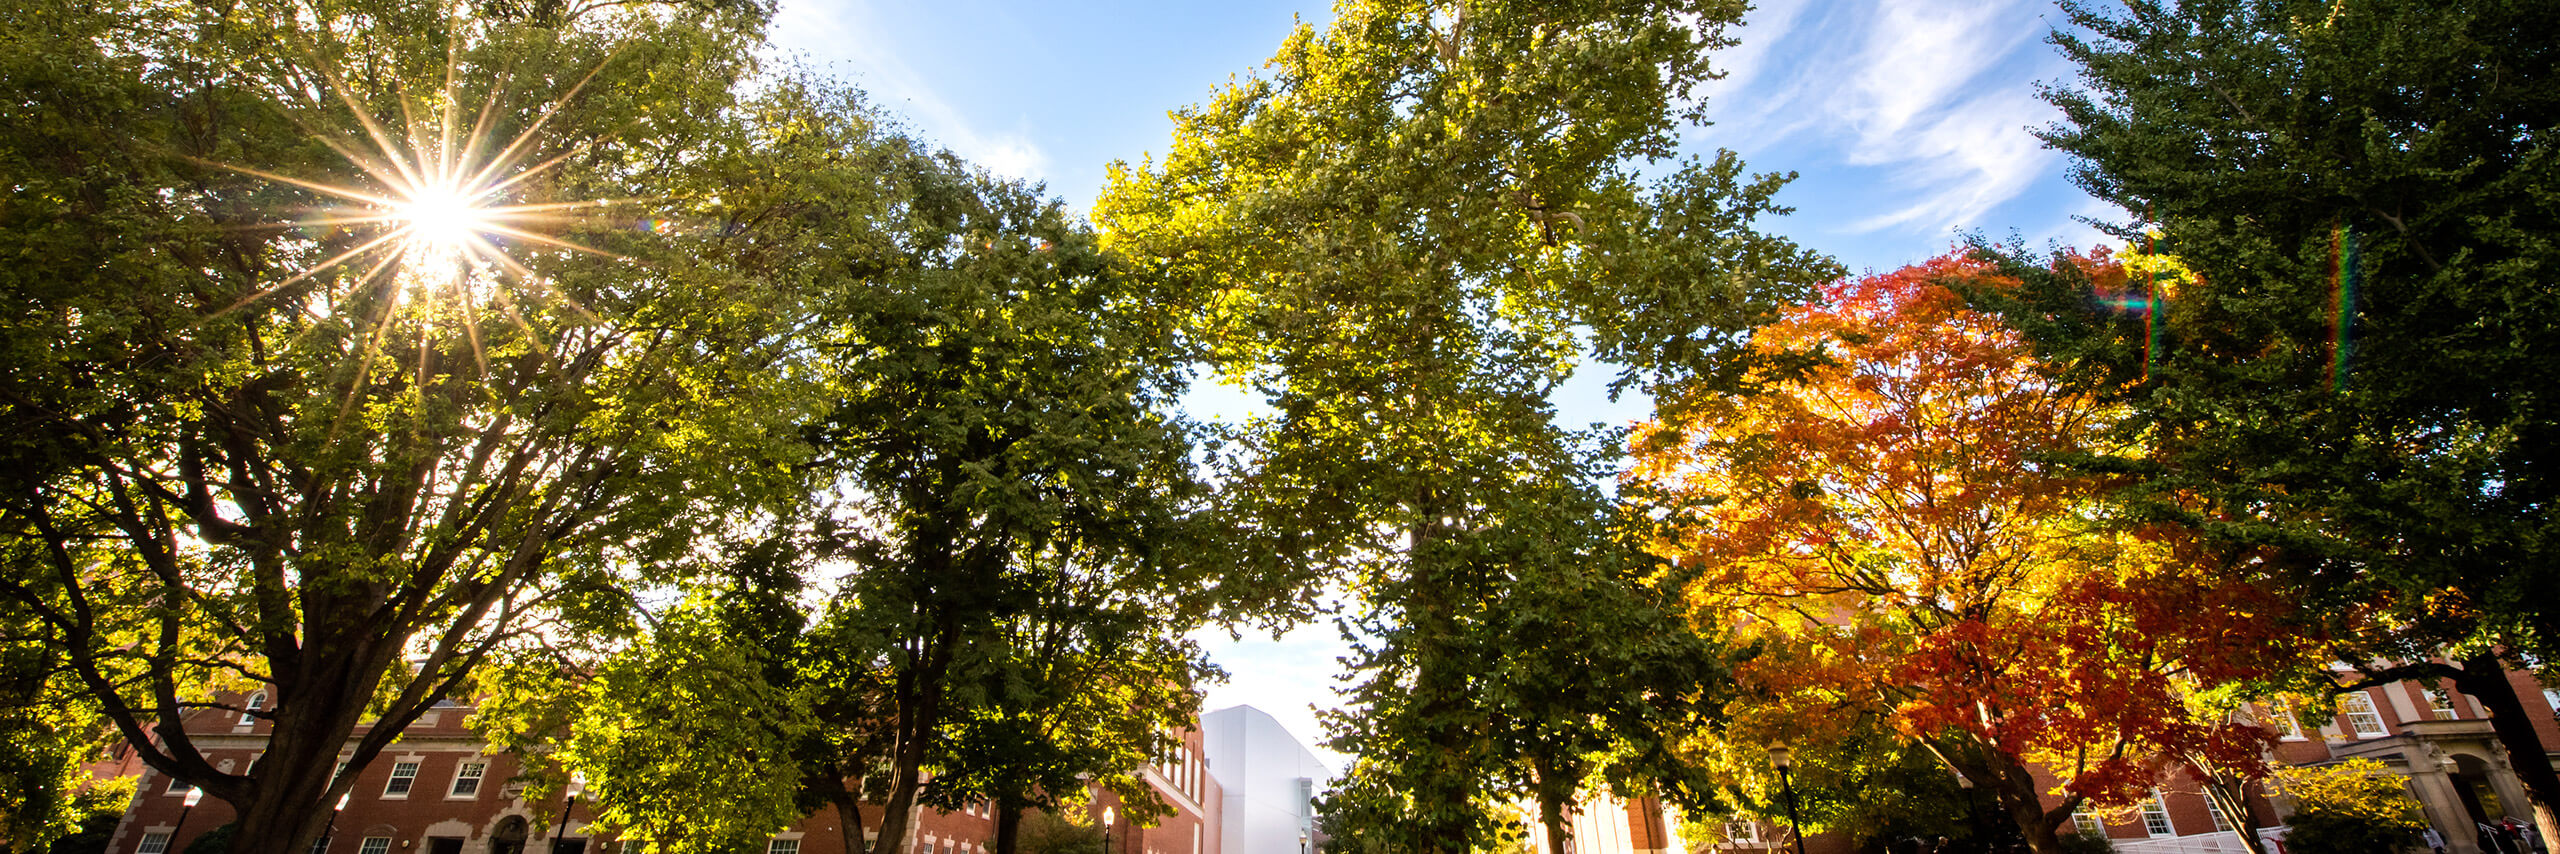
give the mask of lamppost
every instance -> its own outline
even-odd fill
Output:
[[[184,808],[168,835],[168,850],[178,850],[179,836],[192,810],[202,799],[204,790],[200,787],[190,788],[183,801]]]
[[[1797,814],[1797,806],[1791,783],[1792,754],[1788,747],[1780,741],[1770,744],[1769,751],[1772,764],[1780,777],[1792,833],[1795,838],[1796,854],[1804,854],[1804,840]]]
[[[1105,854],[1109,854],[1112,850],[1110,844],[1110,838],[1112,827],[1115,822],[1115,809],[1110,806],[1105,806],[1102,815],[1102,847]]]
[[[321,841],[320,850],[325,853],[334,839],[334,828],[335,822],[346,807],[351,797],[351,793],[345,793],[340,796],[335,803],[331,816]],[[174,833],[172,837],[174,842]]]
[[[583,774],[574,773],[564,788],[565,799],[561,815],[551,831],[552,847],[556,854],[567,829],[567,822],[576,800],[583,791],[584,785]]]

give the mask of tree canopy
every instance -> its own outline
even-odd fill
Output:
[[[2559,54],[2543,30],[2548,9],[2533,3],[2283,2],[2279,0],[2143,1],[2113,6],[2067,4],[2071,26],[2054,37],[2081,77],[2047,93],[2066,115],[2044,138],[2074,156],[2077,183],[2132,217],[2119,236],[2153,242],[2193,274],[2133,288],[2136,302],[2102,303],[2086,276],[2021,256],[2009,266],[2032,283],[2008,315],[2058,361],[2114,368],[2094,376],[2099,389],[2128,407],[2125,432],[2144,437],[2146,457],[2124,466],[2145,483],[2144,512],[2193,528],[2228,549],[2262,549],[2264,577],[2332,622],[2333,658],[2356,663],[2378,682],[2447,676],[2486,705],[2548,835],[2560,831],[2560,787],[2504,671],[2554,649],[2555,437],[2552,403],[2560,296],[2549,284],[2556,255],[2552,125],[2560,103]]]
[[[1605,704],[1627,704],[1646,692],[1583,691],[1572,706],[1507,705],[1506,674],[1564,664],[1506,634],[1551,601],[1549,579],[1628,587],[1653,575],[1607,554],[1608,502],[1595,491],[1615,435],[1558,428],[1547,395],[1589,355],[1619,363],[1640,384],[1717,369],[1736,335],[1833,270],[1828,261],[1758,229],[1784,176],[1746,177],[1732,154],[1647,173],[1646,164],[1672,155],[1675,129],[1703,113],[1696,89],[1744,6],[1733,2],[1539,3],[1341,2],[1326,27],[1303,25],[1282,44],[1267,73],[1224,86],[1210,102],[1181,110],[1166,159],[1116,167],[1095,214],[1108,246],[1172,283],[1217,376],[1260,393],[1277,414],[1245,426],[1222,455],[1255,560],[1286,563],[1309,589],[1336,580],[1358,598],[1344,623],[1358,676],[1333,744],[1360,757],[1333,799],[1339,845],[1401,851],[1457,851],[1495,837],[1499,779],[1541,739],[1560,746]],[[1544,622],[1573,634],[1545,637],[1540,646],[1623,656],[1624,645],[1689,631],[1668,619],[1604,637],[1580,631],[1615,619]],[[1583,606],[1646,601],[1611,593]]]
[[[729,512],[748,512],[789,482],[797,398],[789,341],[798,299],[782,280],[757,274],[759,238],[724,197],[723,172],[759,142],[730,106],[762,17],[753,10],[606,6],[537,22],[387,0],[328,4],[27,4],[7,15],[9,116],[0,149],[9,187],[0,286],[9,296],[0,526],[11,624],[60,656],[49,664],[153,770],[190,781],[237,809],[242,850],[301,851],[359,769],[497,648],[616,612],[616,582],[689,548]],[[245,774],[217,770],[183,729],[188,717],[216,708],[272,724],[263,760]],[[330,774],[360,721],[348,773]],[[239,709],[255,684],[270,702]]]
[[[1736,667],[1742,690],[1725,737],[1760,743],[1838,740],[1879,719],[1991,792],[2038,852],[2059,851],[2056,832],[2083,801],[2112,806],[2148,797],[2155,780],[2190,750],[2253,768],[2269,734],[2254,725],[2189,716],[2183,697],[2191,679],[2218,685],[2289,665],[2280,605],[2172,529],[2125,524],[2108,513],[2109,481],[2063,465],[2108,450],[2111,409],[2095,396],[2068,388],[1997,315],[1970,310],[1957,286],[2006,288],[1988,264],[1952,255],[1898,271],[1838,282],[1752,339],[1771,356],[1752,393],[1698,399],[1682,421],[1660,423],[1639,439],[1639,478],[1672,522],[1662,548],[1690,574],[1688,597],[1696,619],[1732,629],[1757,652]],[[2035,768],[2061,778],[2063,800],[2047,808]],[[2123,276],[2104,256],[2075,259],[2097,276]]]

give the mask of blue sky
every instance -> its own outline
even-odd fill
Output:
[[[2042,38],[2060,19],[2047,0],[1762,0],[1736,33],[1743,44],[1716,57],[1730,77],[1705,87],[1713,126],[1687,131],[1683,147],[1701,155],[1732,147],[1756,171],[1795,171],[1801,177],[1780,197],[1798,212],[1764,226],[1839,259],[1854,271],[1887,270],[1944,252],[1966,232],[2090,247],[2099,239],[2073,216],[2115,217],[2066,181],[2067,161],[2028,134],[2056,117],[2036,96],[2036,83],[2069,82],[2070,68]],[[1109,162],[1164,151],[1172,130],[1166,111],[1203,100],[1231,77],[1254,73],[1299,19],[1318,24],[1330,18],[1329,3],[1276,0],[1009,2],[1005,0],[783,0],[772,33],[779,51],[862,88],[914,132],[1000,174],[1040,181],[1075,210],[1089,208]],[[1271,713],[1310,744],[1320,737],[1309,705],[1331,705],[1330,680],[1341,647],[1330,627],[1318,624],[1277,640],[1213,641],[1212,653],[1235,677],[1211,691],[1210,708],[1249,702]],[[1557,397],[1562,422],[1621,422],[1644,415],[1644,401],[1605,401],[1597,378],[1581,378]],[[1203,416],[1232,415],[1250,404],[1241,395],[1207,388],[1190,401]]]

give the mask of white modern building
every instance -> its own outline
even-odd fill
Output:
[[[1314,754],[1269,714],[1246,704],[1213,711],[1200,718],[1207,769],[1223,790],[1220,854],[1312,854],[1318,842],[1312,798],[1327,789],[1333,774]]]

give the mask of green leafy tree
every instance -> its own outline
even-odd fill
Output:
[[[1169,750],[1168,736],[1191,727],[1201,706],[1197,685],[1211,671],[1200,650],[1167,627],[1145,606],[1163,601],[1122,595],[1101,584],[1078,590],[1054,590],[1036,612],[1005,621],[997,654],[976,654],[954,686],[955,709],[938,743],[928,803],[948,810],[979,801],[993,806],[996,829],[992,848],[999,854],[1018,852],[1025,813],[1067,814],[1087,806],[1091,789],[1111,790],[1130,821],[1143,823],[1167,811],[1140,773]]]
[[[1230,506],[1255,543],[1243,560],[1312,589],[1336,579],[1358,596],[1344,629],[1358,639],[1347,715],[1334,719],[1334,745],[1359,757],[1334,798],[1338,846],[1453,852],[1489,843],[1498,828],[1493,788],[1516,757],[1567,751],[1523,749],[1563,723],[1487,690],[1523,657],[1505,660],[1506,611],[1537,606],[1539,582],[1574,570],[1587,535],[1541,536],[1610,522],[1590,490],[1592,449],[1617,445],[1616,435],[1559,429],[1546,396],[1588,356],[1626,365],[1628,383],[1715,370],[1740,333],[1836,269],[1827,261],[1753,229],[1785,177],[1746,178],[1732,154],[1641,175],[1642,164],[1670,156],[1676,127],[1701,115],[1692,87],[1713,75],[1707,59],[1744,8],[1740,2],[1564,2],[1528,4],[1346,0],[1326,27],[1300,26],[1261,75],[1225,86],[1209,103],[1178,111],[1172,149],[1163,161],[1117,166],[1095,213],[1110,246],[1172,283],[1218,375],[1260,393],[1277,414],[1246,426],[1220,456],[1239,488]],[[1576,633],[1543,639],[1548,645],[1604,647],[1619,640]],[[1616,576],[1604,559],[1589,579]],[[1635,635],[1684,630],[1659,624]]]
[[[77,847],[82,841],[65,837],[86,836],[100,814],[119,819],[135,785],[135,780],[105,781],[95,779],[85,764],[98,759],[112,742],[112,731],[92,700],[66,671],[67,656],[49,644],[45,627],[17,603],[0,598],[0,850],[45,851],[49,843]]]
[[[803,348],[816,357],[819,405],[790,431],[809,448],[793,506],[739,524],[733,556],[676,574],[724,592],[724,609],[764,615],[701,635],[657,636],[579,657],[734,655],[709,678],[742,679],[740,691],[705,691],[688,710],[606,692],[593,708],[555,716],[539,697],[492,720],[528,751],[567,730],[562,769],[609,780],[613,755],[578,749],[582,732],[607,733],[664,715],[707,716],[757,730],[759,763],[789,740],[789,763],[759,765],[760,782],[729,797],[691,797],[681,776],[631,778],[631,787],[602,793],[615,820],[649,833],[740,818],[739,830],[789,810],[835,805],[848,850],[865,848],[862,800],[885,806],[869,849],[893,853],[906,841],[912,807],[995,801],[1008,837],[1021,810],[1079,801],[1087,780],[1121,792],[1134,814],[1154,802],[1135,775],[1192,716],[1206,663],[1181,635],[1210,619],[1251,612],[1251,585],[1210,578],[1215,529],[1195,513],[1201,500],[1186,426],[1171,414],[1181,352],[1149,281],[1120,270],[1050,198],[883,131],[853,93],[807,76],[786,76],[743,107],[772,137],[738,173],[728,198],[768,215],[752,231],[811,307]],[[733,757],[738,745],[705,743],[668,761]],[[611,676],[573,666],[571,681]]]
[[[887,717],[880,760],[888,783],[878,851],[895,852],[915,802],[952,806],[972,795],[1023,804],[1051,798],[1077,773],[1113,780],[1156,752],[1200,673],[1197,652],[1180,646],[1179,634],[1250,599],[1251,585],[1212,582],[1214,540],[1195,516],[1201,497],[1187,428],[1172,412],[1181,354],[1152,279],[1132,275],[1101,252],[1093,235],[1034,189],[971,172],[946,156],[913,158],[891,175],[906,191],[887,229],[894,246],[880,274],[824,280],[845,306],[818,346],[860,360],[831,378],[832,409],[807,430],[819,454],[812,468],[848,499],[828,519],[834,550],[853,565],[833,606],[850,630],[875,642]],[[1058,741],[1065,725],[1103,740],[1077,748]],[[952,739],[963,734],[1029,752]]]
[[[2119,6],[2067,4],[2071,25],[2054,39],[2082,71],[2078,84],[2049,91],[2066,116],[2045,138],[2076,157],[2079,184],[2140,219],[2119,236],[2152,241],[2192,272],[2108,293],[2085,277],[2017,255],[2011,265],[2032,282],[2010,319],[2132,409],[2123,429],[2143,439],[2143,456],[2116,464],[2143,476],[2151,513],[2192,526],[2250,558],[2234,568],[2263,573],[2332,624],[2317,633],[2340,640],[2330,657],[2355,663],[2375,682],[2445,678],[2483,703],[2525,786],[2543,834],[2560,833],[2560,784],[2506,674],[2527,652],[2547,660],[2560,649],[2552,542],[2560,489],[2551,454],[2560,442],[2551,389],[2560,385],[2560,292],[2549,286],[2560,250],[2553,121],[2560,116],[2560,56],[2545,33],[2548,10],[2533,3],[2295,2],[2288,0],[2138,1]]]
[[[355,774],[499,647],[616,620],[622,576],[683,553],[725,514],[785,488],[802,401],[789,365],[795,298],[788,282],[757,274],[756,232],[713,177],[763,141],[730,106],[761,18],[751,10],[621,6],[568,10],[538,21],[460,13],[446,3],[367,0],[350,3],[26,3],[1,16],[10,97],[0,145],[8,227],[0,230],[8,375],[0,383],[0,531],[8,558],[0,592],[64,658],[61,669],[150,768],[196,784],[237,811],[239,851],[303,851]],[[262,761],[246,775],[218,771],[184,729],[188,717],[214,709],[263,717],[273,725]],[[255,711],[235,707],[253,683],[273,699]]]

